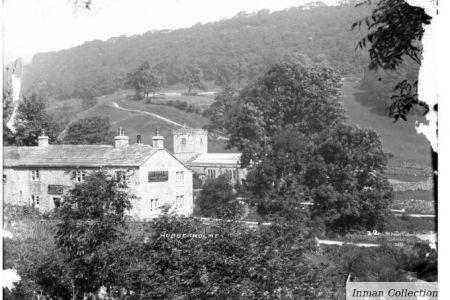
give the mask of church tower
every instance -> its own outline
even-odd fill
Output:
[[[173,152],[175,156],[183,162],[184,162],[199,154],[208,153],[208,131],[201,129],[185,128],[173,130]]]

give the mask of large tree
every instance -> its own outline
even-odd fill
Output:
[[[137,68],[138,69],[127,74],[127,78],[125,84],[129,87],[133,88],[135,90],[136,96],[139,99],[143,97],[147,99],[149,98],[149,94],[152,93],[153,97],[157,89],[161,86],[159,78],[151,68],[148,62],[145,62]]]
[[[204,217],[223,218],[235,218],[240,216],[243,208],[236,198],[237,194],[233,191],[233,187],[228,176],[224,173],[216,178],[207,180],[202,189],[196,201],[196,205],[200,215]]]
[[[84,295],[97,292],[101,286],[106,284],[113,274],[108,274],[103,271],[107,262],[104,256],[104,249],[124,236],[120,230],[125,224],[125,212],[131,208],[130,196],[126,191],[126,181],[125,183],[103,171],[97,171],[87,175],[84,182],[78,184],[65,195],[60,211],[61,221],[58,225],[56,240],[57,246],[66,257],[66,262],[73,288],[73,299],[83,299]]]
[[[114,133],[111,129],[109,119],[105,117],[95,116],[78,120],[71,124],[68,128],[66,134],[64,138],[64,143],[71,144],[111,144],[113,141]]]
[[[242,162],[244,167],[249,165],[251,161],[256,162],[263,157],[266,153],[271,151],[271,142],[278,131],[289,126],[294,126],[302,133],[310,135],[320,132],[325,129],[337,125],[345,119],[344,112],[339,102],[339,97],[340,78],[332,69],[324,67],[306,67],[295,64],[282,63],[272,66],[265,75],[249,85],[240,92],[238,100],[229,113],[230,117],[225,129],[230,133],[229,146],[235,147],[242,152]]]
[[[20,146],[34,146],[38,144],[38,137],[42,134],[43,130],[49,138],[50,143],[56,143],[60,130],[59,126],[47,112],[44,100],[40,96],[33,94],[32,96],[23,98],[19,104],[14,121],[14,126],[15,130],[13,144]]]
[[[383,173],[387,160],[378,137],[373,131],[346,125],[344,112],[339,102],[339,78],[331,69],[324,67],[307,67],[295,64],[280,64],[274,66],[261,78],[242,90],[229,113],[229,121],[225,122],[225,126],[230,136],[229,145],[237,147],[242,153],[242,165],[251,167],[245,183],[258,207],[259,213],[268,217],[279,216],[290,219],[305,217],[301,202],[313,201],[312,216],[334,231],[346,231],[351,229],[372,228],[382,229],[384,215],[392,197],[390,187]]]
[[[201,69],[196,67],[192,67],[185,70],[183,78],[183,82],[184,84],[188,89],[188,94],[190,94],[193,89],[203,90],[207,88],[206,87],[203,83],[201,77]]]
[[[214,101],[207,110],[204,111],[204,115],[209,117],[210,121],[207,127],[211,130],[222,130],[227,127],[227,125],[230,121],[230,112],[235,104],[237,100],[237,95],[235,89],[231,87],[224,87],[224,89],[216,95]]]

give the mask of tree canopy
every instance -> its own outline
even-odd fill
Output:
[[[78,184],[65,195],[59,214],[62,220],[58,225],[56,236],[56,245],[65,256],[68,269],[74,291],[74,299],[82,299],[85,294],[98,292],[99,288],[113,275],[104,272],[105,266],[104,252],[106,248],[124,235],[119,229],[125,225],[125,212],[132,207],[130,202],[131,196],[126,191],[126,181],[125,183],[103,171],[95,171],[85,177],[84,182]]]
[[[155,94],[156,90],[161,86],[160,81],[156,74],[152,70],[148,62],[145,62],[137,68],[137,70],[128,73],[125,85],[134,89],[136,94],[136,99],[141,99],[142,97],[149,98],[149,94],[151,93]]]
[[[331,69],[321,66],[305,66],[292,63],[276,64],[263,76],[243,89],[237,97],[228,93],[226,98],[231,104],[218,124],[222,124],[229,137],[228,143],[242,152],[241,164],[250,169],[245,184],[246,189],[250,191],[252,202],[257,205],[259,213],[265,217],[293,219],[300,218],[312,218],[323,223],[329,229],[335,231],[345,231],[368,228],[382,230],[385,212],[392,198],[392,190],[383,173],[387,163],[387,159],[378,136],[374,131],[345,124],[346,119],[339,100],[340,77]],[[314,202],[311,216],[307,214],[301,202]],[[223,108],[223,100],[221,95],[216,103]]]
[[[196,201],[196,206],[198,210],[198,214],[204,217],[223,218],[238,218],[242,212],[243,207],[236,199],[237,194],[233,191],[233,187],[230,182],[230,178],[225,173],[216,178],[210,179],[206,181]]]
[[[271,67],[266,74],[244,88],[240,93],[236,104],[230,111],[230,120],[226,125],[226,129],[230,136],[229,145],[235,147],[242,152],[242,160],[243,166],[248,166],[251,161],[256,162],[263,157],[264,153],[272,151],[271,142],[276,135],[275,133],[288,126],[293,126],[303,134],[311,135],[338,124],[345,119],[343,109],[338,101],[340,82],[340,78],[332,69],[324,67],[305,67],[297,64],[281,63]]]
[[[15,133],[13,135],[13,140],[11,144],[19,146],[34,146],[38,145],[38,136],[42,135],[43,130],[49,138],[50,143],[55,143],[60,132],[59,126],[50,115],[46,112],[44,99],[34,93],[32,96],[27,97],[23,97],[18,106],[14,122]]]
[[[202,78],[201,70],[197,67],[192,67],[187,69],[186,69],[183,76],[183,82],[184,84],[188,89],[187,93],[190,94],[192,90],[196,89],[200,90],[204,90],[206,87],[202,82],[201,76]]]
[[[92,89],[97,97],[106,94],[123,87],[127,73],[135,70],[147,60],[164,85],[172,85],[183,82],[184,70],[192,66],[198,66],[201,70],[205,82],[216,82],[223,84],[230,79],[227,74],[234,74],[231,79],[238,87],[259,76],[272,64],[292,52],[303,53],[312,59],[323,53],[328,59],[330,66],[346,74],[356,74],[366,62],[367,54],[354,51],[354,44],[363,36],[350,31],[352,21],[361,18],[370,11],[368,7],[359,7],[355,9],[354,5],[324,6],[308,9],[301,7],[294,7],[281,11],[271,12],[263,11],[257,14],[241,13],[229,19],[203,24],[198,24],[186,29],[151,31],[141,35],[112,37],[107,41],[94,40],[69,50],[36,54],[23,77],[23,89],[25,93],[35,92],[62,98],[71,98],[81,87]]]
[[[87,118],[76,120],[74,123],[70,124],[63,139],[64,143],[71,144],[111,144],[113,141],[114,133],[111,129],[109,120],[107,117],[93,116]]]
[[[395,71],[399,69],[401,65],[405,63],[405,58],[408,58],[420,66],[422,49],[421,40],[424,33],[424,25],[430,24],[431,17],[425,13],[423,8],[409,5],[405,0],[382,0],[376,2],[376,6],[373,10],[370,16],[367,16],[356,22],[351,26],[360,28],[365,25],[368,30],[367,35],[362,38],[357,45],[357,48],[365,48],[367,45],[370,58],[369,70],[376,70],[379,68],[389,71]],[[406,115],[416,106],[422,106],[427,114],[429,108],[426,103],[418,99],[417,90],[418,83],[417,79],[411,82],[408,78],[404,78],[396,84],[395,89],[398,94],[391,97],[393,100],[389,107],[390,116],[397,120],[400,118],[406,121]],[[366,0],[358,5],[367,4],[372,4],[372,0]]]

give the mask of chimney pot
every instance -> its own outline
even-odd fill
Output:
[[[43,129],[42,131],[42,135],[38,137],[38,146],[41,147],[45,147],[49,145],[49,137],[45,135],[45,131]]]
[[[159,130],[157,127],[155,130],[155,136],[153,136],[152,141],[152,146],[157,149],[162,150],[164,149],[164,137],[159,135]]]
[[[118,132],[118,136],[115,137],[115,145],[116,149],[118,147],[128,146],[129,137],[127,136],[125,136],[125,130],[123,127],[119,127]]]

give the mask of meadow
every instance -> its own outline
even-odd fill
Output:
[[[173,150],[172,132],[177,126],[151,116],[116,109],[112,105],[116,103],[124,108],[154,113],[178,123],[191,127],[201,128],[208,124],[209,120],[198,113],[189,112],[165,105],[169,101],[179,100],[198,106],[203,110],[209,106],[214,100],[214,95],[183,95],[185,88],[177,85],[158,92],[166,96],[159,95],[148,104],[141,100],[133,100],[133,90],[121,90],[109,95],[98,97],[97,102],[93,107],[83,110],[81,101],[74,99],[63,101],[52,102],[49,107],[49,111],[66,123],[76,119],[97,115],[109,117],[113,128],[125,127],[130,138],[130,142],[134,142],[136,134],[141,134],[144,143],[150,143],[156,127],[160,127],[160,132],[165,138],[166,149]],[[415,182],[419,184],[429,179],[431,174],[431,167],[430,147],[426,138],[416,133],[415,124],[420,119],[413,117],[406,122],[400,121],[394,123],[392,119],[387,116],[375,112],[360,99],[364,95],[359,88],[357,81],[344,79],[341,91],[342,104],[346,111],[349,123],[375,130],[379,134],[384,150],[393,155],[388,164],[387,174],[389,178],[402,182]],[[225,143],[214,136],[210,136],[209,145],[209,152],[237,151],[235,150],[226,150]],[[213,91],[217,91],[217,87],[211,87]]]

